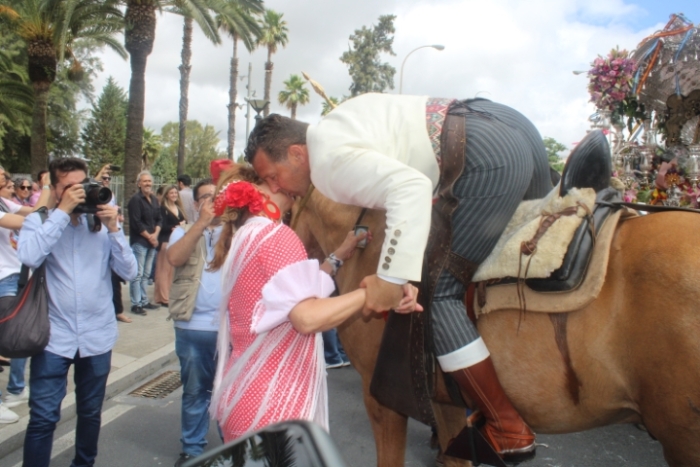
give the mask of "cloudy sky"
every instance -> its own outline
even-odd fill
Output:
[[[289,44],[273,56],[272,111],[288,114],[275,98],[290,75],[304,71],[324,86],[330,96],[348,95],[351,82],[346,67],[338,58],[348,47],[349,37],[355,29],[375,23],[381,14],[396,14],[394,48],[396,55],[382,57],[397,69],[394,92],[398,92],[400,65],[411,49],[427,44],[443,44],[443,52],[428,48],[417,51],[405,63],[403,93],[458,98],[483,97],[512,106],[531,118],[543,136],[550,136],[569,146],[579,140],[589,126],[587,120],[594,110],[588,100],[586,75],[576,76],[571,71],[586,70],[597,54],[605,55],[615,45],[632,51],[642,39],[665,25],[671,13],[682,12],[692,21],[700,24],[700,0],[294,0],[265,0],[266,7],[283,13],[289,29]],[[232,48],[232,41],[224,36],[222,45],[214,46],[196,30],[193,47],[189,118],[215,126],[223,142],[226,138],[229,64]],[[158,131],[166,122],[178,120],[179,76],[182,18],[171,14],[158,15],[157,37],[153,52],[148,60],[145,125]],[[252,88],[260,98],[263,94],[265,50],[259,49],[250,54],[240,45],[240,74],[247,74],[248,63],[252,63]],[[128,90],[130,64],[109,51],[102,55],[104,70],[95,84],[99,91],[110,75]],[[298,118],[313,123],[319,120],[323,100],[312,92],[311,102],[298,110]],[[242,152],[245,130],[245,109],[238,110],[236,154]],[[245,96],[245,80],[239,84],[239,103]]]

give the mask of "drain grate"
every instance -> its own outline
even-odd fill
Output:
[[[180,377],[180,372],[171,370],[165,372],[128,394],[137,397],[157,399],[164,398],[182,385]]]

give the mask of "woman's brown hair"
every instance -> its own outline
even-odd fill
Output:
[[[185,212],[179,192],[178,187],[174,185],[168,185],[163,192],[162,203],[160,203],[168,209],[172,206],[168,206],[172,203],[168,200],[168,195],[170,191],[174,190],[179,194],[174,204],[177,208],[185,220],[188,221]]]
[[[245,221],[248,217],[249,212],[247,207],[235,209],[228,206],[220,217],[223,227],[219,240],[215,246],[214,257],[207,267],[207,271],[216,271],[220,269],[225,261],[231,245],[232,238],[236,231]],[[254,184],[261,184],[262,180],[257,175],[251,166],[245,165],[233,164],[232,167],[221,173],[216,190],[217,197],[225,185],[233,181],[240,180],[247,181]]]

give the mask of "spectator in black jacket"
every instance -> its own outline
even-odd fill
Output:
[[[130,235],[130,244],[138,264],[138,272],[136,278],[130,283],[131,313],[145,315],[147,309],[155,309],[159,307],[150,303],[148,297],[146,289],[158,243],[158,236],[160,232],[162,223],[160,206],[152,191],[153,179],[149,171],[141,171],[137,177],[137,185],[140,189],[129,201],[128,208]]]

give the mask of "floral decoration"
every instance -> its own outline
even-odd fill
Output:
[[[237,209],[245,207],[253,214],[257,214],[263,210],[263,198],[261,193],[251,183],[239,180],[230,183],[223,187],[216,199],[214,205],[215,216],[221,216],[227,207]]]
[[[627,50],[611,49],[607,57],[598,56],[591,64],[592,68],[587,72],[590,80],[588,88],[591,97],[590,101],[594,103],[598,109],[614,112],[619,110],[620,106],[631,94],[633,83],[634,74],[637,68],[637,62],[629,58]]]

